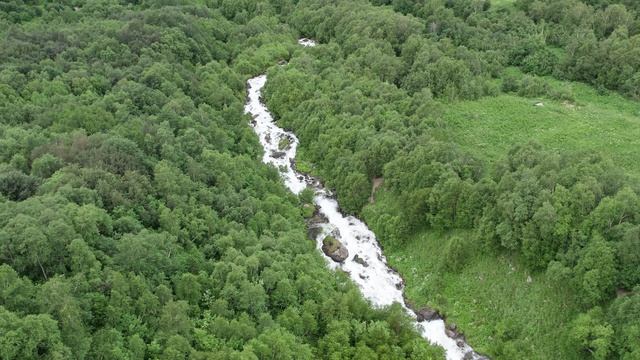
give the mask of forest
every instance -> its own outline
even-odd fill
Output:
[[[2,3],[0,66],[0,161],[0,359],[279,359],[348,358],[366,359],[441,358],[441,351],[422,340],[399,308],[373,310],[361,297],[356,287],[341,274],[330,272],[307,237],[299,199],[286,191],[275,170],[259,163],[261,148],[243,113],[245,79],[295,50],[295,32],[278,21],[274,5],[265,2],[253,13],[233,16],[235,2],[216,8],[197,3],[172,6],[161,3],[128,4],[115,1],[55,2]]]
[[[505,94],[568,106],[588,106],[574,89],[587,83],[601,99],[613,99],[636,111],[624,129],[606,135],[614,139],[638,124],[638,59],[640,32],[636,2],[520,1],[493,6],[489,1],[405,1],[339,2],[308,1],[299,3],[289,16],[294,27],[326,44],[312,51],[313,56],[296,57],[286,69],[271,69],[268,104],[284,125],[295,130],[302,142],[301,165],[325,179],[336,190],[343,209],[362,215],[379,236],[388,254],[406,257],[425,247],[440,249],[431,259],[443,263],[436,267],[419,258],[397,264],[402,274],[413,273],[426,266],[431,272],[411,278],[409,296],[432,305],[451,315],[469,331],[471,343],[495,358],[636,359],[640,354],[640,227],[637,173],[615,163],[615,146],[600,152],[585,148],[548,148],[535,139],[514,144],[494,161],[485,161],[481,149],[462,148],[448,135],[447,108]],[[458,273],[457,282],[466,285],[475,273],[464,273],[472,258],[491,263],[506,258],[545,283],[546,293],[559,293],[530,304],[541,307],[533,314],[478,299],[459,288],[447,292],[448,297],[463,295],[478,305],[455,306],[455,299],[434,300],[433,292],[419,290],[428,277],[440,277],[428,290],[435,291]],[[562,316],[543,326],[547,302],[562,301]],[[374,204],[368,203],[373,178],[384,178],[384,195]],[[491,308],[509,318],[504,320],[483,308]],[[459,310],[484,314],[481,320]],[[517,121],[518,113],[506,114]]]
[[[401,307],[372,308],[345,274],[329,270],[306,230],[305,196],[288,193],[276,169],[260,163],[262,149],[243,111],[247,78],[268,73],[264,100],[282,127],[293,130],[300,140],[297,168],[322,179],[335,193],[342,209],[363,219],[374,230],[391,262],[407,280],[407,295],[412,302],[431,305],[459,327],[474,348],[494,359],[640,359],[640,157],[631,145],[618,142],[640,125],[640,3],[632,0],[66,0],[10,0],[0,4],[0,359],[442,359],[443,351],[422,339]],[[525,129],[515,104],[522,101],[534,120],[547,115],[549,127],[565,118],[586,123],[589,109],[593,137],[574,140],[573,123],[553,133],[553,142],[536,130],[515,140]],[[489,126],[483,119],[495,117],[506,112],[497,129],[503,144],[469,145],[455,124],[471,124],[480,133]],[[513,287],[502,285],[504,268],[523,278]],[[300,36],[315,39],[319,46],[303,50],[296,41]],[[373,179],[385,179],[371,202]],[[627,114],[620,126],[607,128],[615,119],[621,112]],[[490,272],[500,273],[488,281],[478,280]],[[490,100],[501,105],[484,110]]]

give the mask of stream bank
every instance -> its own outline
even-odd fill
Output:
[[[286,185],[294,194],[298,194],[308,186],[315,191],[314,202],[318,210],[313,230],[309,232],[316,242],[317,249],[321,251],[328,235],[334,237],[344,249],[341,256],[333,259],[323,253],[330,269],[345,271],[360,289],[364,297],[377,307],[388,306],[398,301],[415,320],[417,327],[423,337],[433,344],[443,347],[448,360],[473,359],[485,359],[475,352],[454,329],[448,328],[438,314],[429,309],[413,309],[405,301],[403,290],[404,282],[400,275],[389,266],[374,233],[359,218],[341,213],[338,203],[330,190],[326,189],[318,179],[295,170],[295,156],[299,142],[296,135],[277,126],[268,110],[261,100],[262,90],[267,80],[266,75],[261,75],[248,80],[248,96],[244,111],[253,117],[251,125],[258,136],[260,142],[264,149],[263,162],[275,166],[278,170]],[[299,41],[302,46],[314,46],[312,40]],[[283,149],[279,144],[284,138],[289,144]]]

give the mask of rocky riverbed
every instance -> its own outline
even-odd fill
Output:
[[[328,266],[333,269],[340,269],[349,274],[350,278],[357,284],[365,298],[378,307],[390,305],[397,302],[403,305],[408,313],[415,319],[417,328],[427,340],[445,349],[447,358],[451,360],[468,359],[483,359],[466,342],[455,326],[447,326],[438,313],[430,309],[415,309],[405,302],[403,291],[404,283],[398,273],[389,267],[373,232],[359,219],[342,213],[336,200],[330,191],[324,188],[320,181],[308,175],[295,171],[295,156],[299,141],[295,135],[277,126],[268,110],[261,100],[261,92],[267,80],[266,74],[248,80],[248,98],[244,110],[253,117],[251,124],[264,148],[263,162],[274,165],[279,171],[286,185],[293,193],[298,194],[308,186],[315,191],[314,203],[317,209],[316,213],[309,221],[309,236],[316,241],[317,247],[326,257]],[[304,46],[314,46],[314,41],[307,39],[302,39],[298,42]],[[280,146],[280,140],[285,140],[287,147]]]

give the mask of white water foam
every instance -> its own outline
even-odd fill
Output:
[[[308,186],[315,190],[314,202],[318,207],[320,213],[326,217],[326,223],[320,224],[322,231],[316,238],[317,248],[321,249],[323,237],[332,232],[348,250],[350,256],[342,263],[337,263],[325,256],[329,267],[333,269],[339,268],[348,273],[350,277],[359,287],[364,297],[377,308],[399,302],[416,321],[417,328],[428,341],[444,348],[448,360],[472,359],[482,359],[480,355],[476,354],[470,346],[464,342],[447,336],[445,332],[445,324],[443,320],[426,321],[418,322],[415,313],[405,306],[403,295],[403,286],[401,277],[389,267],[373,232],[359,219],[341,213],[337,202],[318,180],[295,171],[293,163],[299,141],[295,135],[277,126],[267,108],[261,101],[261,91],[267,80],[266,74],[248,80],[248,100],[244,111],[253,116],[252,126],[259,137],[260,142],[264,148],[263,162],[277,167],[286,185],[293,193],[298,194]],[[289,139],[289,146],[281,151],[279,144],[281,139]],[[356,254],[366,262],[367,266],[353,260]]]
[[[298,40],[298,44],[303,46],[306,47],[313,47],[317,45],[316,41],[308,38],[301,38],[299,39]]]

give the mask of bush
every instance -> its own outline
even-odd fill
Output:
[[[48,178],[52,175],[63,166],[63,162],[58,158],[50,154],[46,154],[34,160],[31,169],[31,174],[37,177],[44,179]]]
[[[532,76],[524,76],[518,90],[518,96],[529,97],[536,97],[546,95],[549,93],[549,84],[543,79],[538,77]]]
[[[628,96],[636,100],[640,100],[640,72],[635,72],[634,76],[625,81],[622,87],[622,91]]]
[[[532,54],[528,55],[523,61],[522,67],[525,72],[531,73],[542,76],[547,75],[551,75],[554,71],[559,61],[558,57],[555,54],[545,47],[538,50]]]
[[[575,102],[575,96],[573,92],[570,88],[566,87],[561,87],[559,88],[553,89],[550,93],[550,95],[553,99],[563,101]]]
[[[12,170],[0,175],[0,193],[9,199],[15,201],[21,201],[26,199],[33,195],[37,189],[38,185],[37,179],[16,170]]]
[[[502,83],[502,91],[506,93],[517,92],[520,87],[520,81],[517,76],[516,76],[512,74],[507,74],[509,75],[504,76]]]
[[[329,253],[332,253],[336,251],[339,247],[339,243],[334,237],[329,235],[330,236],[326,236],[323,240],[323,247],[326,247],[326,251]]]
[[[313,204],[313,200],[315,193],[313,189],[309,187],[306,187],[299,195],[299,197],[301,204]]]
[[[467,261],[469,250],[468,241],[459,236],[455,235],[449,238],[449,240],[445,246],[441,266],[445,270],[453,272],[459,272],[464,266]]]
[[[315,212],[316,208],[311,204],[307,203],[303,205],[302,210],[302,214],[304,218],[311,218]]]

